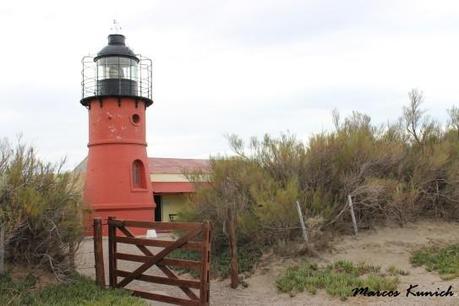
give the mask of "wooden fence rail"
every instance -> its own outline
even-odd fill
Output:
[[[177,222],[171,223],[151,222],[124,220],[118,220],[110,216],[107,221],[108,227],[109,279],[110,286],[114,288],[124,287],[136,280],[164,285],[175,286],[181,289],[188,298],[183,298],[129,289],[136,296],[157,301],[181,305],[209,305],[210,250],[211,240],[211,227],[209,222],[203,223],[181,223]],[[96,280],[99,285],[104,286],[105,282],[103,266],[101,219],[94,219],[94,240],[96,264]],[[135,237],[129,229],[133,227],[161,230],[177,231],[180,235],[178,239],[169,241],[164,240]],[[169,258],[165,256],[178,249],[200,253],[200,260],[188,260],[177,258]],[[173,267],[192,270],[199,274],[199,279],[181,279],[168,267]],[[135,245],[144,255],[132,254],[118,251],[117,243]],[[118,260],[142,263],[133,271],[126,271],[118,268]],[[143,274],[154,265],[165,275],[149,275]],[[146,247],[156,247],[155,251]]]

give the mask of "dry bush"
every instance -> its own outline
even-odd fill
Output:
[[[421,216],[428,216],[457,220],[459,215],[459,140],[457,108],[449,109],[450,121],[445,127],[428,117],[421,108],[423,99],[422,92],[414,90],[409,93],[409,105],[404,108],[403,116],[387,126],[376,126],[372,124],[369,116],[356,112],[341,121],[337,110],[333,114],[335,130],[314,135],[305,144],[288,133],[277,138],[267,135],[260,139],[253,138],[247,143],[233,134],[229,139],[235,155],[230,158],[212,158],[210,185],[198,186],[198,192],[191,200],[191,211],[197,219],[210,219],[221,228],[222,224],[217,205],[239,207],[237,228],[239,243],[262,248],[285,245],[290,241],[302,239],[294,202],[299,201],[306,220],[321,220],[307,226],[313,243],[324,241],[324,234],[338,230],[351,230],[351,219],[346,209],[347,195],[352,196],[359,227],[370,227],[380,222],[395,221],[402,225]],[[233,182],[231,192],[223,183],[229,180]],[[218,240],[216,246],[217,250],[224,242]],[[232,202],[244,199],[240,206]],[[217,239],[225,238],[217,233]]]
[[[63,162],[55,165],[39,161],[33,148],[25,146],[19,142],[14,148],[7,141],[3,141],[0,145],[0,223],[5,229],[5,239],[7,258],[11,263],[37,267],[46,267],[55,273],[57,278],[62,279],[73,271],[73,258],[83,234],[80,211],[81,201],[80,191],[77,187],[76,178],[70,173],[62,170]]]

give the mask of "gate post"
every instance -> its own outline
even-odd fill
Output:
[[[200,276],[201,281],[200,296],[200,305],[205,305],[205,306],[209,305],[210,289],[210,263],[211,241],[211,225],[209,221],[202,224],[203,228],[203,238],[204,244],[202,252],[202,264]]]
[[[108,217],[107,224],[108,222],[108,241],[109,263],[109,281],[110,287],[115,288],[117,285],[117,278],[115,272],[117,269],[116,264],[116,260],[115,256],[116,252],[116,227],[111,221],[115,219],[115,217]]]
[[[105,288],[105,279],[104,260],[103,256],[102,233],[102,220],[99,218],[94,218],[93,224],[94,230],[94,248],[95,264],[96,280],[96,284],[100,287]]]

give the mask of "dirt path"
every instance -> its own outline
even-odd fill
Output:
[[[299,294],[292,298],[285,294],[278,294],[273,281],[285,270],[288,265],[296,262],[291,260],[273,262],[266,267],[258,271],[246,281],[250,286],[245,289],[232,290],[228,288],[228,282],[212,282],[212,301],[217,305],[433,305],[459,305],[459,279],[448,281],[442,281],[437,273],[430,273],[421,268],[413,268],[409,262],[410,252],[419,247],[432,243],[443,244],[459,242],[459,223],[429,222],[425,221],[409,224],[402,228],[398,227],[386,227],[371,231],[363,232],[356,238],[350,236],[336,237],[333,242],[334,248],[329,252],[321,254],[325,260],[333,261],[344,259],[356,262],[365,262],[386,269],[392,265],[409,272],[408,276],[400,276],[399,290],[403,293],[410,284],[417,284],[425,290],[435,290],[439,287],[445,289],[452,284],[456,294],[453,298],[417,298],[413,297],[381,298],[350,298],[345,302],[327,295],[322,290],[315,295],[304,293]],[[325,263],[323,260],[318,263]]]
[[[335,246],[332,250],[322,254],[324,260],[334,261],[341,259],[351,260],[356,263],[363,262],[380,266],[383,270],[393,265],[410,273],[405,276],[400,276],[399,291],[403,294],[410,284],[418,284],[421,290],[447,289],[448,285],[452,285],[456,296],[448,298],[400,297],[392,298],[384,298],[364,297],[350,298],[344,302],[329,296],[321,290],[315,295],[304,293],[291,297],[286,294],[279,294],[274,283],[275,279],[295,260],[275,260],[258,269],[251,277],[246,280],[248,288],[229,289],[228,281],[211,281],[211,305],[338,305],[459,305],[459,279],[447,281],[442,281],[437,273],[426,271],[422,268],[414,268],[409,264],[410,251],[427,244],[445,244],[459,242],[459,223],[450,223],[426,221],[414,223],[401,228],[397,226],[380,228],[376,230],[363,232],[356,238],[350,236],[336,237],[331,245]],[[87,240],[81,247],[79,261],[80,272],[93,277],[94,273],[92,258],[92,240]],[[156,288],[152,291],[170,294],[182,294],[166,286]],[[150,284],[138,282],[135,286],[140,286],[144,289],[152,289]],[[148,273],[158,273],[156,270]]]

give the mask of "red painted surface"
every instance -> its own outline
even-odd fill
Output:
[[[105,97],[100,99],[96,98],[90,102],[89,115],[89,147],[84,194],[84,200],[92,210],[91,217],[102,217],[113,216],[120,219],[143,220],[154,221],[154,206],[153,195],[149,178],[149,170],[145,171],[149,166],[146,152],[145,129],[145,103],[141,100],[136,101],[132,98],[123,98]],[[133,176],[133,163],[137,159],[143,163],[142,180],[143,186],[135,186]],[[86,224],[88,234],[92,233],[91,224]],[[136,234],[143,234],[145,230],[137,229]],[[137,115],[140,121],[133,120],[133,115]],[[107,230],[105,225],[104,234]]]

